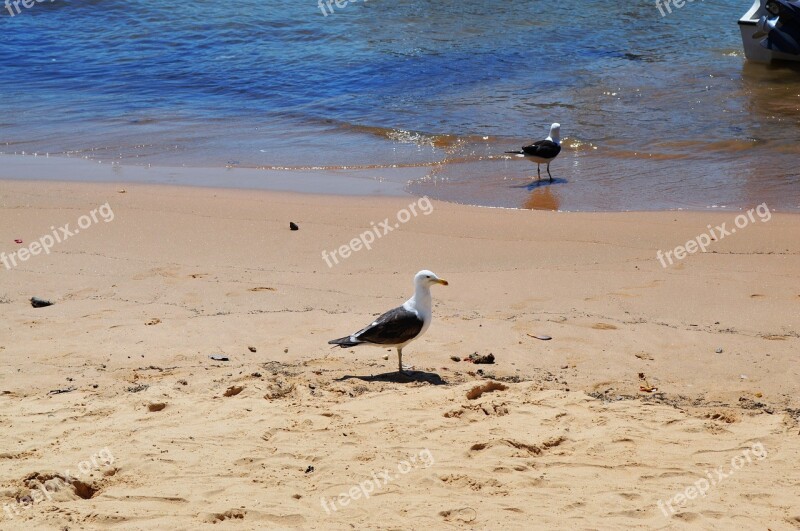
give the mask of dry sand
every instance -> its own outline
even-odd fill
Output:
[[[706,231],[706,225],[732,224],[736,212],[579,214],[485,209],[440,203],[331,269],[320,257],[412,203],[414,198],[356,198],[134,185],[71,184],[0,182],[0,251],[10,252],[30,242],[108,202],[115,219],[96,224],[10,270],[0,268],[0,529],[800,529],[800,364],[800,215],[774,214],[665,269],[654,257]],[[412,274],[427,267],[451,282],[434,288],[434,321],[427,335],[405,349],[404,361],[417,367],[411,379],[396,376],[396,354],[379,349],[331,350],[326,341],[353,331],[410,296]],[[453,360],[475,352],[495,354],[497,364],[477,366]],[[27,507],[17,502],[40,484],[50,487]],[[33,309],[27,300],[34,295],[53,300],[55,306]],[[494,381],[501,387],[468,399],[475,387]],[[552,341],[533,340],[528,334],[552,335]]]

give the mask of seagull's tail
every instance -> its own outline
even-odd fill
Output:
[[[510,154],[514,154],[523,155],[524,153],[524,152],[520,150],[516,150],[514,151],[506,151],[503,153]]]
[[[331,340],[327,343],[338,346],[342,348],[347,348],[351,347],[356,346],[362,343],[362,341],[354,340],[352,336],[348,336],[337,339]]]

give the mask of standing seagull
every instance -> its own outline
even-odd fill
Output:
[[[403,373],[414,368],[402,364],[402,349],[411,342],[425,333],[431,323],[432,317],[432,301],[430,287],[435,284],[441,284],[447,286],[448,282],[439,278],[432,272],[428,270],[422,270],[415,275],[414,279],[415,291],[413,296],[401,306],[388,311],[379,317],[369,325],[354,334],[327,342],[345,348],[353,347],[363,344],[385,347],[395,347],[398,353],[399,372]]]
[[[547,170],[551,183],[553,180],[549,167],[551,161],[555,159],[561,151],[560,140],[560,123],[552,123],[550,130],[550,134],[546,139],[538,141],[524,147],[520,150],[516,151],[507,151],[504,153],[514,154],[537,163],[537,171],[539,179],[541,179],[540,164],[547,163]]]

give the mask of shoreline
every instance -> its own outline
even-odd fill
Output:
[[[59,183],[171,186],[198,188],[240,190],[350,197],[420,197],[424,195],[415,182],[429,169],[429,165],[388,168],[332,170],[318,169],[266,169],[243,167],[144,166],[113,163],[63,156],[0,154],[0,181]],[[669,209],[600,210],[584,209],[569,210],[558,208],[558,204],[544,190],[534,187],[532,199],[523,206],[508,206],[464,203],[430,197],[450,204],[489,209],[578,213],[715,212],[740,212],[756,206],[725,206],[711,205],[704,208],[677,207]],[[772,212],[800,215],[800,208],[774,208],[770,206]],[[47,174],[58,174],[58,179],[49,178]]]
[[[346,175],[339,171],[279,170],[262,170],[251,168],[221,167],[188,167],[124,165],[69,157],[22,155],[0,155],[3,164],[0,168],[0,181],[70,183],[131,185],[174,186],[219,189],[305,193],[314,189],[317,194],[337,196],[407,196],[402,181],[396,174],[402,172],[366,170],[351,170]],[[58,174],[58,179],[47,178],[47,174]],[[230,177],[235,174],[235,180]]]

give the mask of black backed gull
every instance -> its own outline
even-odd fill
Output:
[[[514,154],[537,163],[537,171],[539,179],[541,179],[540,164],[547,163],[547,170],[551,183],[553,180],[549,167],[551,161],[555,159],[561,151],[560,140],[560,123],[552,123],[550,130],[550,134],[546,139],[538,141],[524,147],[520,150],[514,151],[505,151],[509,154]]]
[[[398,353],[398,366],[400,374],[414,368],[402,365],[402,349],[411,342],[425,333],[431,323],[432,317],[432,301],[430,287],[436,284],[448,285],[447,281],[439,278],[432,271],[424,270],[417,273],[414,278],[415,291],[413,296],[401,306],[388,311],[379,317],[368,326],[351,335],[327,342],[345,348],[355,347],[362,344],[375,346],[396,348]]]

